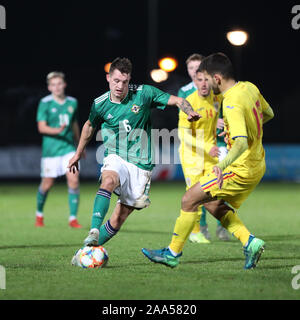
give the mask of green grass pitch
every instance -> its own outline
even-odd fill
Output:
[[[180,299],[188,300],[215,299],[300,299],[300,291],[292,288],[291,282],[294,276],[291,272],[292,267],[300,264],[300,185],[284,183],[261,183],[239,210],[239,215],[251,232],[266,241],[266,249],[256,269],[247,271],[243,270],[244,260],[241,244],[234,238],[228,242],[218,241],[215,236],[216,221],[208,214],[209,229],[213,237],[211,244],[186,244],[181,262],[177,268],[171,269],[161,265],[151,263],[141,253],[141,247],[160,248],[169,244],[175,221],[179,213],[181,196],[184,192],[184,183],[153,183],[150,192],[152,204],[149,208],[135,212],[130,216],[117,236],[105,245],[109,255],[109,261],[106,268],[98,270],[81,269],[70,265],[70,261],[75,251],[80,247],[89,230],[94,197],[98,187],[96,183],[82,183],[79,217],[79,221],[84,227],[80,230],[75,230],[68,227],[68,213],[67,190],[65,183],[57,183],[49,194],[45,207],[45,228],[34,228],[35,202],[38,183],[27,184],[7,183],[0,184],[0,264],[6,268],[6,290],[0,290],[0,300],[11,299],[33,299],[62,300],[66,299],[129,300],[163,300]],[[108,218],[117,199],[113,195]]]

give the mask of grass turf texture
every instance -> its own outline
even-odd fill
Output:
[[[82,183],[79,219],[84,228],[80,230],[72,229],[68,226],[68,212],[67,189],[64,183],[57,183],[49,194],[45,208],[45,228],[34,228],[35,201],[38,184],[20,184],[12,183],[0,185],[0,210],[1,214],[0,233],[0,264],[6,268],[6,290],[0,290],[0,300],[9,299],[95,299],[99,300],[178,299],[300,299],[300,290],[294,290],[291,285],[292,278],[296,275],[291,274],[292,267],[300,264],[300,239],[299,228],[300,186],[296,184],[276,183],[261,183],[239,210],[240,216],[251,232],[266,241],[266,249],[256,269],[247,271],[243,270],[244,260],[241,244],[234,238],[229,242],[221,242],[215,238],[216,221],[208,214],[209,229],[213,237],[211,244],[186,244],[181,262],[177,268],[171,269],[161,265],[150,263],[141,252],[142,247],[156,249],[168,245],[180,207],[180,199],[184,191],[184,185],[180,183],[153,183],[151,190],[152,205],[147,209],[133,213],[117,236],[105,245],[109,255],[109,261],[106,268],[98,270],[81,269],[70,265],[70,261],[75,251],[81,246],[90,226],[92,208],[95,194],[98,188],[96,183]],[[113,195],[108,218],[117,199]]]

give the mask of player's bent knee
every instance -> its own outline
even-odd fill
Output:
[[[200,205],[212,200],[212,198],[210,194],[203,191],[201,188],[200,183],[196,184],[188,190],[186,192],[182,198],[181,203],[181,208],[185,211],[196,211]]]
[[[216,219],[220,220],[229,210],[234,210],[228,206],[224,201],[225,200],[217,200],[204,204],[204,206]]]
[[[181,200],[181,206],[182,210],[189,212],[190,211],[196,211],[198,206],[196,199],[193,199],[192,195],[187,191],[183,196]]]
[[[118,185],[119,184],[118,177],[117,177],[113,175],[103,175],[101,181],[101,188],[106,190],[113,191]]]

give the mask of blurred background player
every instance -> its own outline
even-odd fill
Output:
[[[66,82],[65,81],[65,75],[61,72],[52,72],[47,75],[48,90],[52,93],[41,99],[38,107],[37,116],[38,132],[43,135],[42,144],[41,175],[41,181],[37,195],[36,226],[40,227],[44,226],[43,211],[47,196],[57,177],[66,175],[68,190],[68,196],[70,213],[69,220],[69,226],[75,228],[81,227],[77,220],[77,215],[79,203],[79,173],[72,174],[66,169],[69,161],[75,153],[76,146],[79,140],[80,132],[77,119],[78,109],[77,99],[65,95]]]
[[[199,67],[201,62],[204,58],[204,56],[200,54],[194,53],[188,57],[186,61],[187,71],[192,81],[186,85],[180,88],[177,95],[180,97],[186,98],[191,94],[197,90],[197,89],[196,85],[194,81],[196,73]]]
[[[212,92],[204,78],[199,74],[199,80],[196,79],[197,70],[205,56],[196,53],[189,56],[186,61],[187,71],[192,81],[178,90],[178,96],[185,98],[190,102],[195,111],[197,110],[203,117],[197,122],[189,122],[185,113],[179,111],[178,133],[180,142],[179,153],[183,172],[185,177],[186,185],[187,190],[195,183],[199,181],[199,177],[205,174],[203,170],[207,170],[217,162],[217,158],[213,159],[209,152],[211,151],[214,156],[218,156],[218,148],[211,149],[215,143],[215,137],[216,119],[220,104],[219,100]],[[194,243],[210,243],[211,236],[209,232],[206,217],[206,209],[201,205],[198,212],[198,218],[192,231],[189,240]],[[206,147],[204,158],[202,154],[197,154],[195,146],[195,139],[193,144],[189,143],[196,138],[196,129],[204,129],[204,138]],[[218,220],[216,234],[220,240],[229,240],[227,231],[221,225]],[[218,137],[218,140],[224,140],[224,137]],[[189,161],[194,158],[197,161]],[[201,108],[202,112],[199,112]],[[188,134],[190,132],[192,136]]]
[[[255,188],[264,175],[266,169],[265,160],[265,153],[262,143],[263,125],[274,116],[272,109],[266,101],[256,86],[249,82],[236,82],[232,63],[225,54],[215,53],[204,59],[201,64],[200,69],[208,78],[214,94],[222,93],[223,99],[222,104],[225,127],[229,149],[228,155],[213,168],[213,172],[200,178],[199,182],[186,191],[182,199],[180,216],[177,218],[170,246],[158,250],[142,249],[143,254],[151,261],[173,267],[177,266],[185,243],[196,221],[198,206],[204,204],[211,214],[216,218],[220,220],[223,226],[241,242],[244,251],[245,261],[244,269],[250,269],[255,268],[265,246],[264,241],[252,235],[237,215],[236,211]]]
[[[110,90],[94,100],[89,117],[83,127],[78,147],[74,156],[69,162],[70,172],[78,172],[78,163],[83,151],[95,132],[96,128],[100,126],[105,148],[105,156],[101,170],[101,184],[95,198],[90,232],[84,242],[84,246],[102,245],[112,238],[119,230],[129,215],[136,209],[143,209],[151,204],[148,196],[151,179],[151,172],[154,166],[151,149],[151,108],[157,108],[164,109],[166,105],[175,105],[188,114],[188,119],[192,121],[198,120],[199,116],[185,99],[171,95],[149,85],[129,85],[132,69],[132,64],[128,58],[116,58],[111,64],[107,79]],[[102,224],[109,207],[112,192],[116,193],[119,197],[117,204],[109,220]],[[145,134],[142,138],[141,129]]]

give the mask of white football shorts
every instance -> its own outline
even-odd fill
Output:
[[[103,159],[103,165],[101,169],[101,173],[106,170],[111,170],[117,172],[119,176],[120,181],[120,185],[113,192],[119,197],[118,202],[126,205],[131,206],[137,209],[141,209],[149,206],[150,204],[149,196],[148,196],[150,188],[151,180],[151,171],[144,170],[131,163],[127,162],[117,155],[111,154]]]
[[[51,157],[42,157],[41,160],[41,178],[45,177],[45,178],[49,177],[54,178],[65,175],[68,169],[67,167],[70,159],[75,155],[75,151],[73,151],[63,156]]]

